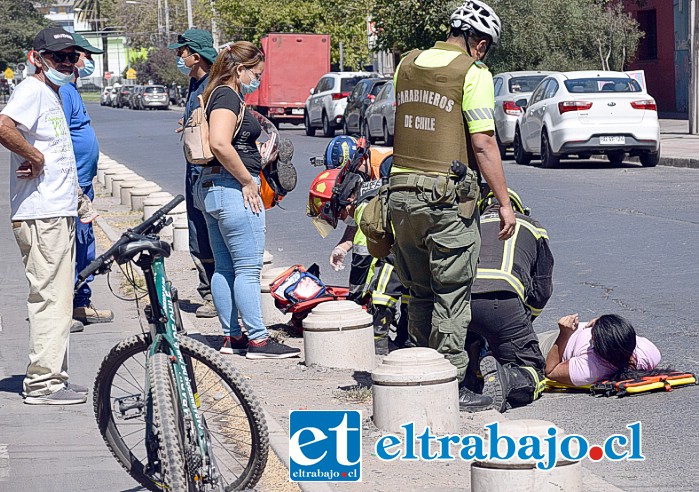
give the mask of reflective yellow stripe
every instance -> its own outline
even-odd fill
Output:
[[[376,293],[372,293],[372,304],[377,305],[383,305],[389,307],[393,307],[397,304],[397,299],[387,295],[383,294]]]
[[[534,368],[527,366],[521,366],[521,368],[529,372],[532,376],[535,382],[535,388],[533,398],[535,400],[539,398],[546,388],[546,384],[545,380],[542,380],[537,372]]]
[[[381,271],[377,285],[377,291],[382,293],[386,291],[387,285],[390,279],[390,277],[393,271],[393,265],[386,263],[381,270]]]
[[[548,240],[549,238],[547,232],[544,228],[538,228],[526,221],[519,219],[518,218],[517,223],[525,227],[534,235],[536,239],[544,238]],[[495,217],[481,219],[480,223],[482,224],[492,222],[500,222],[500,218],[496,215]]]
[[[503,280],[510,284],[518,295],[524,300],[524,287],[520,281],[512,274],[495,269],[478,268],[477,274],[477,278],[485,280]]]
[[[514,261],[516,240],[520,229],[520,224],[521,223],[517,222],[515,228],[514,234],[510,238],[505,241],[501,266],[501,270],[507,273],[511,273],[513,268]]]
[[[528,304],[526,304],[529,309],[530,309],[532,316],[537,317],[541,314],[542,310],[542,309],[535,308]]]
[[[410,302],[410,300],[411,296],[408,294],[402,294],[401,297],[401,302],[406,303],[406,304]]]

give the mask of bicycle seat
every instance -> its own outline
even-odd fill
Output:
[[[154,256],[161,256],[165,258],[169,257],[171,253],[171,245],[158,239],[153,239],[145,237],[139,238],[119,247],[116,256],[116,260],[118,264],[123,264],[133,259],[138,254],[142,252],[147,252]]]

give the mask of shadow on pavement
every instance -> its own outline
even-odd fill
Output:
[[[3,392],[17,394],[21,394],[23,390],[23,381],[26,375],[22,374],[23,375],[13,375],[4,379],[0,380],[0,392]]]

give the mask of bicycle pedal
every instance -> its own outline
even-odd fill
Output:
[[[135,394],[124,397],[114,399],[114,411],[118,418],[124,420],[129,420],[143,416],[146,405],[142,398],[142,394]]]

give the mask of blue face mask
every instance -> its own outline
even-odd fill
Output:
[[[84,67],[78,70],[80,79],[81,78],[90,77],[94,72],[95,66],[94,61],[93,61],[89,59],[85,58],[83,59],[84,65]]]
[[[183,57],[178,57],[177,60],[177,66],[178,70],[186,76],[190,78],[191,68],[189,68],[185,65],[185,61]]]
[[[252,75],[250,84],[246,84],[241,81],[241,93],[244,95],[250,94],[254,92],[258,89],[260,85],[260,81]],[[253,73],[251,70],[247,69],[249,73]]]
[[[44,73],[47,79],[54,84],[60,87],[65,85],[69,83],[73,80],[73,74],[64,74],[50,67],[42,57],[42,61],[45,69],[43,73]]]

